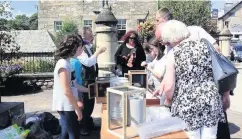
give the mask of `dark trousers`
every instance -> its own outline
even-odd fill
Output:
[[[80,137],[80,128],[79,123],[77,119],[77,115],[76,115],[75,111],[58,111],[59,115],[60,115],[61,129],[61,135],[60,139],[79,139]]]
[[[217,139],[230,139],[230,134],[228,122],[227,118],[227,114],[228,113],[224,112],[226,120],[226,123],[223,123],[219,122],[218,125],[217,135]]]
[[[92,128],[93,124],[93,120],[91,116],[94,108],[95,103],[95,99],[90,99],[89,100],[88,95],[89,94],[85,93],[83,95],[83,102],[84,106],[83,113],[83,118],[81,122],[82,128],[83,130],[88,131]]]

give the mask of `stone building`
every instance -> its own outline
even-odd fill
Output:
[[[225,12],[222,16],[218,18],[218,30],[220,33],[225,26],[232,32],[233,38],[242,39],[242,1],[235,3],[231,3],[225,4]]]
[[[67,1],[53,0],[49,1],[43,0],[39,0],[38,22],[38,26],[40,30],[45,29],[52,33],[58,31],[62,26],[63,21],[68,20],[74,20],[77,24],[79,29],[88,26],[95,30],[95,23],[96,13],[100,11],[104,4],[104,0],[85,0]],[[118,34],[119,38],[126,32],[132,29],[136,29],[137,24],[143,21],[146,17],[150,18],[155,17],[155,14],[158,8],[157,0],[109,0],[107,5],[111,6],[112,11],[118,20],[117,28],[118,30]]]

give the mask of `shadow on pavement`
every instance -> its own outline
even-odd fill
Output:
[[[240,131],[240,127],[239,127],[233,123],[229,123],[230,134],[234,134]]]

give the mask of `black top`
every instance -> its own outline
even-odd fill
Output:
[[[97,78],[98,76],[98,65],[96,62],[95,67],[94,66],[94,65],[90,67],[88,67],[82,64],[82,73],[83,85],[84,87],[88,87],[89,84],[95,83],[96,76]],[[91,58],[91,56],[87,50],[86,46],[85,48],[84,46],[84,52],[86,52],[89,58],[90,56]],[[93,53],[92,49],[91,52]],[[96,71],[95,69],[96,66]]]
[[[144,67],[141,67],[141,63],[146,60],[146,56],[143,48],[141,45],[137,46],[132,49],[127,47],[127,46],[125,43],[121,45],[118,49],[115,55],[115,57],[116,65],[120,66],[122,69],[122,73],[124,77],[124,73],[127,73],[129,69],[130,70],[144,70]],[[136,55],[136,57],[134,61],[133,62],[133,67],[128,67],[127,65],[129,57],[127,60],[121,57],[126,56],[127,58],[129,54],[134,52]]]

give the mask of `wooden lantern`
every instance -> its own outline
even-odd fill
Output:
[[[97,76],[95,85],[96,91],[96,102],[99,103],[105,103],[106,105],[106,94],[107,90],[106,90],[109,86],[110,88],[110,77],[98,77]]]
[[[131,82],[133,86],[137,86],[138,88],[137,84],[138,85],[142,88],[148,89],[148,75],[146,71],[144,70],[129,70],[128,73],[128,78],[130,82]]]
[[[107,121],[108,129],[106,130],[112,134],[118,137],[123,139],[130,138],[134,137],[138,135],[136,129],[137,124],[143,123],[146,119],[145,114],[146,116],[146,89],[132,86],[124,86],[120,87],[112,87],[107,89],[107,111],[108,123]]]

